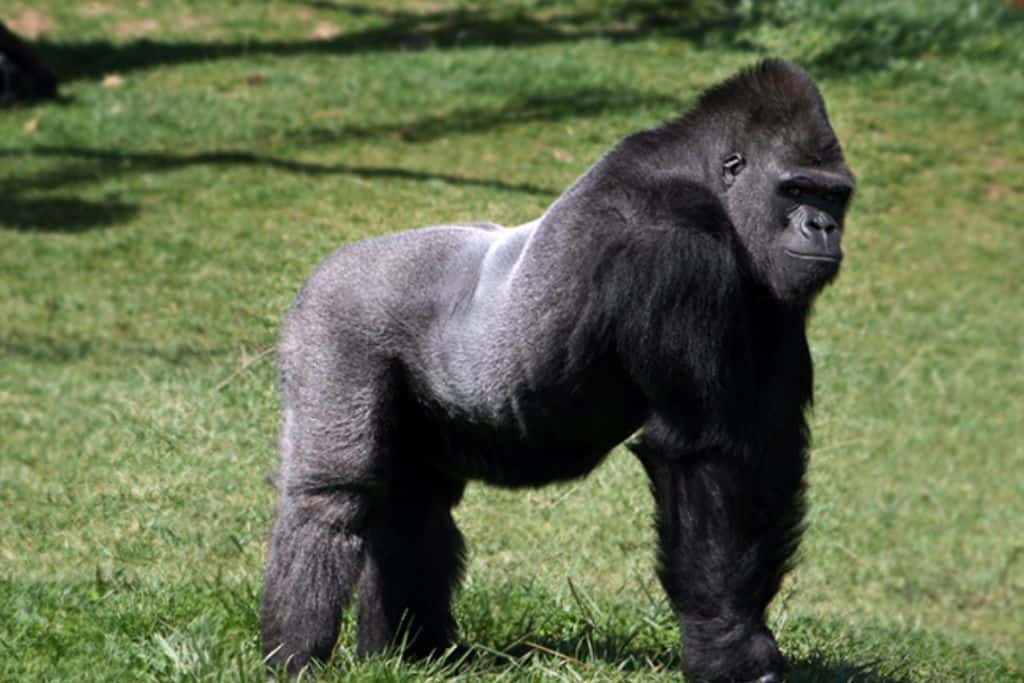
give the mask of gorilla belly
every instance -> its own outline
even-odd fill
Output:
[[[449,429],[444,438],[444,451],[445,468],[454,476],[509,487],[537,486],[553,482],[581,477],[600,464],[609,451],[631,434],[636,425],[601,424],[596,420],[584,427],[567,423],[546,425],[544,429],[525,435],[516,427],[503,429],[488,425],[470,424]]]
[[[489,410],[468,412],[458,406],[449,406],[446,417],[439,422],[443,435],[445,464],[455,476],[511,487],[532,486],[583,476],[599,464],[612,448],[621,443],[640,427],[648,409],[645,400],[637,390],[611,372],[584,373],[571,388],[563,385],[513,392],[507,400],[489,406]]]

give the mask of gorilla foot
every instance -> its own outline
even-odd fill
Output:
[[[684,649],[687,680],[702,683],[781,683],[783,679],[784,660],[772,634],[765,627],[759,627],[751,634],[736,640],[735,632],[711,641],[702,647],[700,643],[692,643]]]
[[[782,674],[776,671],[772,671],[752,679],[736,679],[731,677],[710,679],[695,679],[689,678],[686,680],[693,680],[697,683],[780,683],[784,680]]]

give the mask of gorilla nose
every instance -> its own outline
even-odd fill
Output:
[[[828,214],[822,212],[808,216],[802,226],[802,231],[805,237],[811,238],[815,235],[825,236],[833,232],[838,229],[838,223]]]
[[[801,235],[808,245],[814,245],[811,249],[820,249],[826,251],[835,251],[838,247],[839,237],[838,224],[831,216],[823,212],[813,212],[806,216],[800,228]]]

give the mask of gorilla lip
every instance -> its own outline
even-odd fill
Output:
[[[798,252],[788,249],[784,249],[785,253],[791,256],[802,260],[819,261],[833,263],[839,263],[843,258],[841,254],[837,256],[818,254],[813,254]]]

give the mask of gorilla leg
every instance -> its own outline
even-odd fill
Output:
[[[305,324],[307,343],[297,344],[286,331],[279,352],[284,421],[281,436],[280,498],[270,540],[261,611],[262,645],[269,667],[285,667],[294,676],[312,659],[327,660],[338,637],[342,609],[346,608],[363,568],[369,512],[391,469],[397,392],[393,373],[385,362],[369,357],[364,347],[351,343],[330,343],[313,337],[314,325]]]
[[[804,506],[802,480],[804,465],[803,450],[771,455],[771,466],[754,464],[721,452],[693,453],[672,458],[643,444],[637,450],[650,477],[657,505],[657,526],[660,542],[659,575],[679,618],[683,637],[684,670],[691,681],[772,683],[781,680],[784,661],[771,632],[764,625],[764,610],[777,591],[799,541]]]
[[[344,491],[333,493],[285,496],[279,506],[271,535],[264,585],[261,615],[263,650],[269,666],[283,666],[294,676],[313,658],[325,661],[329,657],[337,639],[342,611],[348,602],[362,567],[363,541],[357,530],[365,507],[364,496]]]
[[[380,652],[390,647],[404,647],[403,653],[415,658],[440,653],[453,642],[456,628],[451,611],[452,595],[462,577],[464,550],[462,537],[451,516],[450,509],[460,498],[465,483],[446,479],[436,474],[420,471],[388,490],[386,496],[374,508],[366,545],[366,560],[359,591],[358,628],[358,654],[365,655]]]

